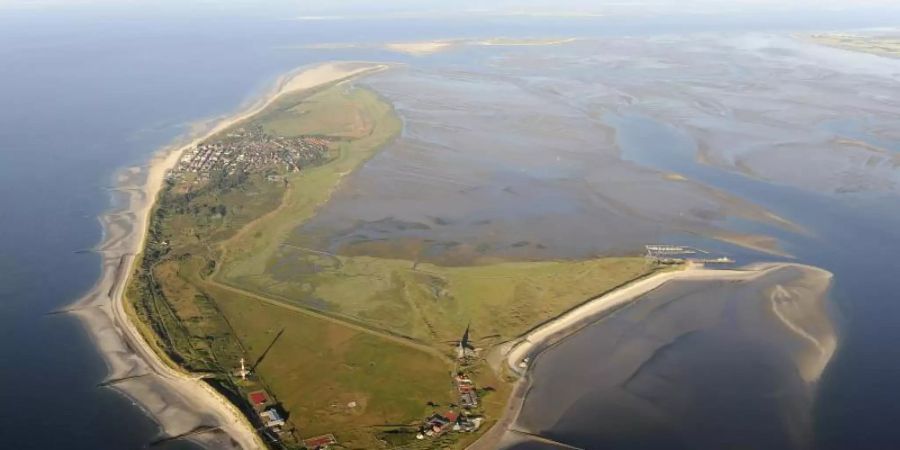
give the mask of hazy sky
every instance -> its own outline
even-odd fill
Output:
[[[163,23],[167,20],[185,22],[204,20],[204,25],[210,26],[216,20],[247,22],[273,20],[321,21],[330,20],[365,20],[394,19],[442,21],[452,19],[472,24],[482,22],[523,23],[534,18],[540,19],[577,20],[602,16],[614,21],[621,17],[633,22],[656,18],[665,21],[674,18],[687,24],[702,22],[714,28],[738,27],[750,22],[755,28],[792,29],[799,23],[808,29],[857,29],[889,26],[893,28],[900,24],[900,0],[0,0],[0,35],[16,32],[32,33],[45,28],[52,33],[78,26],[95,28],[98,23],[126,23],[133,21]]]
[[[294,12],[299,15],[319,14],[332,15],[377,14],[406,14],[479,12],[502,14],[511,13],[558,14],[563,15],[580,14],[641,14],[700,13],[729,13],[768,10],[835,9],[870,7],[898,8],[898,0],[379,0],[270,0],[264,1],[238,0],[14,0],[0,0],[0,9],[13,10],[58,9],[89,9],[98,8],[149,10],[191,8],[207,8],[211,10],[230,10],[237,9],[269,11],[281,14]]]

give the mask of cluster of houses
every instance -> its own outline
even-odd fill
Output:
[[[272,402],[268,394],[262,390],[259,390],[248,393],[248,399],[258,415],[261,422],[265,428],[266,435],[275,441],[278,441],[277,435],[280,435],[285,424],[285,420],[277,405]]]
[[[269,396],[264,390],[248,392],[247,396],[258,416],[264,428],[262,431],[263,435],[270,441],[276,443],[281,441],[281,436],[286,422],[282,412]],[[337,439],[331,433],[302,440],[303,444],[306,449],[313,450],[324,450],[338,444]]]
[[[328,157],[329,139],[315,136],[284,137],[269,135],[259,125],[237,129],[212,142],[204,142],[185,152],[170,176],[179,177],[189,173],[196,174],[199,180],[208,179],[211,173],[222,171],[229,174],[239,171],[250,172],[270,168],[283,168],[289,171],[296,171],[305,166],[319,162]]]
[[[458,373],[454,379],[459,397],[460,404],[463,408],[470,409],[477,407],[478,403],[477,393],[474,384],[471,379],[466,376],[462,373]]]
[[[460,405],[463,409],[459,412],[449,411],[444,414],[433,414],[425,420],[416,437],[418,439],[423,439],[427,437],[437,437],[449,432],[474,432],[479,428],[484,419],[474,416],[468,411],[478,406],[478,399],[475,384],[464,372],[458,372],[454,378],[454,382],[460,399]]]
[[[453,411],[449,411],[444,414],[434,414],[427,418],[416,437],[419,441],[427,437],[432,438],[440,436],[448,432],[473,432],[479,429],[484,419],[481,417],[472,417],[466,413],[460,413]]]

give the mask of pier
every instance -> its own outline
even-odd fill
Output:
[[[675,264],[685,262],[689,262],[703,264],[732,264],[736,261],[724,256],[715,258],[709,256],[710,252],[693,247],[663,244],[649,244],[645,246],[646,253],[645,257],[649,260],[662,264]],[[696,255],[699,257],[689,256],[691,255]]]

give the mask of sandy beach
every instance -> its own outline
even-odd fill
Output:
[[[300,69],[282,77],[259,101],[226,118],[207,122],[189,137],[160,151],[145,166],[125,169],[118,176],[113,194],[121,206],[100,217],[103,230],[103,239],[96,249],[102,259],[101,275],[95,286],[67,310],[80,318],[108,364],[109,374],[103,385],[114,388],[128,396],[159,424],[161,429],[160,441],[179,437],[189,439],[210,448],[265,448],[250,424],[238,409],[197,375],[184,372],[165,363],[144,339],[135,324],[129,319],[124,293],[138,255],[143,249],[152,208],[169,170],[177,163],[184,151],[213,135],[256,114],[282,95],[314,88],[321,85],[385,69],[387,65],[367,63],[328,63]]]
[[[722,270],[706,269],[695,266],[688,266],[685,270],[662,273],[643,279],[585,303],[555,319],[542,325],[510,344],[505,360],[509,369],[520,376],[524,375],[527,368],[520,365],[525,358],[531,359],[544,348],[572,333],[589,322],[604,314],[638,299],[642,295],[655,289],[667,282],[675,280],[748,280],[762,275],[768,270],[772,270],[782,265],[774,265],[759,266],[751,270]]]
[[[445,40],[414,42],[398,42],[385,44],[384,48],[388,50],[413,56],[426,56],[456,47],[468,45],[473,46],[548,46],[565,44],[577,41],[577,38],[553,39],[523,39],[501,38],[492,38],[481,40],[469,40],[465,39]]]
[[[502,418],[481,439],[470,446],[469,450],[494,449],[510,445],[519,437],[514,433],[508,433],[516,423],[525,399],[531,387],[530,368],[539,354],[610,313],[630,304],[670,282],[681,281],[750,282],[787,268],[798,268],[808,274],[808,280],[803,284],[786,288],[777,283],[765,292],[766,298],[770,299],[772,312],[785,327],[809,342],[816,350],[797,360],[798,368],[804,380],[811,383],[818,379],[836,349],[836,339],[826,330],[814,330],[811,334],[799,324],[808,324],[807,317],[797,316],[805,308],[796,308],[797,302],[817,302],[830,284],[831,274],[821,269],[805,265],[786,263],[772,263],[755,265],[733,270],[718,270],[706,269],[701,266],[689,266],[684,270],[659,273],[634,282],[614,291],[588,301],[553,320],[539,326],[519,338],[501,345],[489,358],[495,370],[508,372],[519,376]]]
[[[449,49],[452,46],[458,44],[458,42],[450,41],[434,41],[430,42],[391,43],[385,45],[385,48],[389,50],[414,56],[423,56]]]

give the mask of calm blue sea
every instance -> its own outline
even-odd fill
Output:
[[[377,42],[462,37],[523,37],[624,35],[727,30],[790,30],[895,25],[899,17],[865,12],[854,14],[818,12],[798,17],[758,17],[713,20],[705,17],[610,18],[583,19],[371,20],[294,21],[259,13],[248,16],[192,10],[182,13],[136,14],[123,7],[104,13],[88,10],[5,10],[0,5],[0,352],[3,364],[0,376],[0,440],[3,448],[144,449],[160,431],[132,402],[111,390],[95,387],[107,374],[104,363],[74,317],[47,314],[73,301],[92,286],[99,273],[99,257],[87,251],[102,239],[97,216],[110,206],[109,188],[117,168],[143,163],[154,151],[184,132],[189,122],[233,111],[283,72],[303,64],[332,59],[405,60],[403,56],[374,50],[328,52],[299,49],[298,45],[321,42]],[[896,199],[853,205],[864,212],[850,237],[843,231],[848,217],[834,217],[824,204],[814,215],[833,236],[844,236],[851,251],[811,247],[796,253],[837,273],[839,292],[867,293],[850,297],[843,307],[852,321],[844,348],[829,372],[821,400],[824,447],[839,448],[860,434],[867,434],[875,445],[900,442],[895,421],[900,415],[900,357],[894,346],[900,337],[897,274],[885,272],[885,262],[897,267],[885,245],[900,249]],[[887,217],[895,227],[887,230],[882,221]]]

